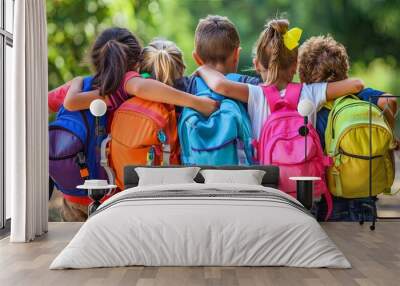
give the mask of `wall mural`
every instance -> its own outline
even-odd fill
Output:
[[[288,19],[275,19],[268,21],[255,44],[254,67],[256,74],[242,74],[238,68],[241,43],[236,25],[225,16],[209,16],[200,20],[196,26],[193,58],[198,67],[193,74],[186,76],[184,56],[177,44],[169,40],[155,39],[143,47],[136,35],[126,28],[112,27],[99,32],[89,52],[92,69],[91,76],[79,76],[49,92],[49,108],[56,115],[49,125],[50,219],[56,221],[83,221],[100,203],[116,193],[124,190],[124,167],[130,165],[160,166],[179,165],[276,165],[280,169],[279,189],[299,199],[305,205],[310,204],[311,212],[320,220],[347,221],[376,219],[376,197],[381,194],[394,195],[399,188],[395,168],[398,144],[395,134],[397,110],[397,98],[388,93],[371,88],[358,78],[349,77],[349,57],[345,47],[331,35],[302,39],[303,29],[290,24]],[[314,178],[313,191],[307,198],[299,198],[299,180],[304,183],[304,177]],[[103,193],[94,190],[103,189]]]

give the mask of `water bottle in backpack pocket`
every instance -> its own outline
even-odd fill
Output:
[[[76,189],[76,186],[83,184],[85,179],[107,179],[106,171],[100,165],[100,147],[98,143],[102,138],[97,138],[96,133],[95,119],[89,110],[76,111],[72,112],[67,110],[62,105],[57,114],[56,120],[49,125],[49,173],[58,190],[68,195],[82,197],[87,197],[87,191]],[[87,91],[91,90],[92,77],[85,77],[83,84],[83,91]],[[99,118],[99,127],[102,131],[101,137],[105,137],[106,116]]]
[[[278,166],[280,170],[279,189],[295,197],[296,197],[296,182],[289,180],[289,177],[304,176],[310,176],[321,177],[320,181],[315,182],[314,189],[314,197],[317,199],[324,196],[327,202],[328,208],[327,218],[330,214],[332,209],[332,200],[326,185],[325,178],[325,169],[330,162],[329,158],[324,156],[317,132],[311,123],[307,125],[309,132],[307,136],[307,145],[305,145],[305,138],[299,134],[299,130],[304,124],[304,119],[297,111],[297,107],[301,94],[302,84],[292,84],[287,85],[285,96],[281,97],[278,89],[274,86],[262,86],[271,114],[264,124],[261,133],[258,144],[258,151],[257,153],[260,164],[270,164]]]
[[[246,110],[242,103],[226,98],[213,92],[209,88],[201,78],[196,78],[196,96],[207,96],[220,102],[219,109],[208,117],[203,116],[198,112],[189,108],[184,108],[179,120],[178,130],[181,147],[181,159],[183,164],[190,165],[249,165],[253,163],[252,134],[251,124]],[[239,81],[241,75],[235,74],[227,74],[227,79],[234,81]]]

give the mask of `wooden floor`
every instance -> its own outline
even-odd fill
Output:
[[[49,264],[68,242],[80,227],[81,223],[50,223],[48,234],[30,244],[10,244],[7,238],[0,241],[0,286],[35,285],[77,286],[86,285],[138,285],[142,286],[159,285],[175,286],[182,285],[225,285],[229,286],[240,285],[258,286],[265,285],[378,285],[386,286],[400,285],[400,222],[384,222],[378,223],[375,233],[369,230],[368,225],[360,226],[355,223],[323,223],[324,228],[354,266],[349,270],[321,269],[307,269],[275,267],[133,267],[102,269],[76,270],[48,270]]]

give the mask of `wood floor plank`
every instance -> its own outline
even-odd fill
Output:
[[[9,244],[8,239],[0,240],[0,286],[7,286],[37,286],[55,285],[59,286],[124,285],[149,286],[179,286],[183,285],[204,286],[226,285],[231,286],[302,285],[306,286],[335,285],[358,286],[396,286],[400,285],[398,277],[400,272],[400,222],[389,222],[383,221],[378,223],[376,231],[371,233],[367,225],[361,226],[355,223],[324,223],[323,227],[331,238],[344,253],[351,263],[353,268],[345,270],[341,269],[315,269],[276,267],[131,267],[49,271],[48,267],[57,254],[62,250],[80,228],[81,223],[51,223],[48,234],[29,244]]]

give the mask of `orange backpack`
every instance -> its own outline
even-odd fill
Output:
[[[110,165],[115,173],[115,182],[122,191],[123,187],[123,181],[124,167],[128,165],[160,165],[179,164],[179,141],[177,133],[177,120],[174,106],[145,100],[137,97],[133,97],[125,102],[115,111],[111,126],[110,136],[109,155]]]

